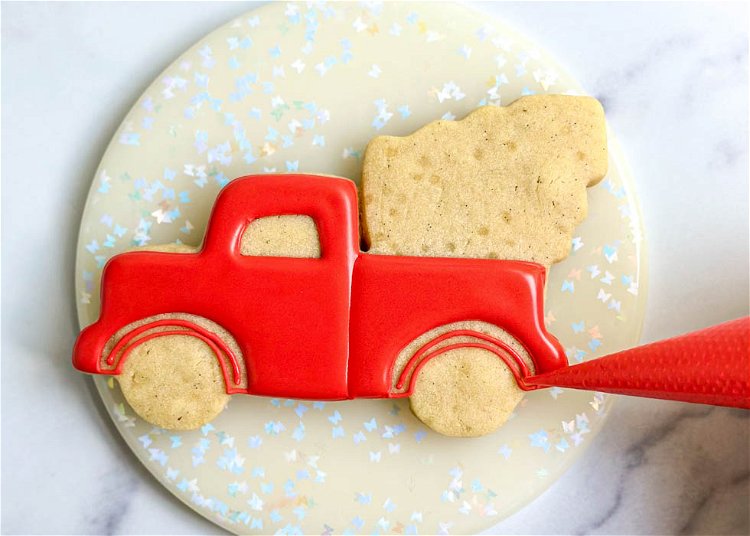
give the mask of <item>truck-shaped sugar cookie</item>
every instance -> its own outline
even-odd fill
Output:
[[[74,366],[83,372],[118,376],[124,395],[135,411],[151,423],[170,429],[194,429],[217,416],[231,393],[322,400],[411,397],[414,412],[429,425],[448,435],[481,435],[496,428],[512,410],[516,399],[503,409],[486,392],[499,387],[519,393],[528,377],[567,365],[562,345],[544,329],[543,302],[546,269],[543,264],[518,260],[366,253],[360,250],[360,227],[356,184],[346,179],[314,175],[253,175],[234,180],[221,191],[215,203],[201,248],[128,252],[111,258],[102,274],[100,318],[81,332],[74,350]],[[442,408],[452,417],[447,425],[434,416]]]

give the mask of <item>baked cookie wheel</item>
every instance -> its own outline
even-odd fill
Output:
[[[426,363],[417,377],[410,400],[412,412],[427,426],[444,435],[458,437],[472,437],[481,436],[495,431],[505,423],[523,397],[524,392],[519,388],[513,375],[504,362],[491,352],[476,348],[460,348],[445,352]]]
[[[195,337],[180,335],[167,335],[153,338],[135,347],[124,364],[118,379],[124,397],[136,413],[149,423],[171,430],[185,430],[196,429],[215,418],[225,407],[230,397],[226,392],[225,383],[220,366],[214,353],[206,343]]]

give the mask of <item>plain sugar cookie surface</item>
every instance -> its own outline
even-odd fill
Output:
[[[193,337],[177,335],[169,335],[152,339],[136,347],[125,362],[118,379],[124,397],[137,414],[150,423],[166,429],[179,430],[188,430],[197,428],[215,418],[227,404],[230,396],[226,393],[224,379],[216,357],[211,349],[201,340]]]
[[[524,96],[506,107],[488,106],[477,109],[460,121],[436,121],[405,137],[382,136],[374,138],[367,147],[364,159],[361,191],[364,235],[372,254],[492,258],[526,260],[548,266],[567,257],[574,227],[587,215],[586,188],[599,182],[606,173],[608,161],[605,118],[601,105],[593,98],[556,95]]]
[[[449,351],[430,361],[425,365],[416,380],[414,395],[410,399],[412,411],[423,422],[434,430],[447,436],[468,437],[480,436],[497,430],[510,416],[523,395],[508,367],[492,352],[470,348],[463,348]]]
[[[316,224],[310,216],[304,215],[280,215],[259,218],[252,221],[242,234],[240,245],[241,254],[247,256],[274,256],[298,258],[320,258],[320,242]]]

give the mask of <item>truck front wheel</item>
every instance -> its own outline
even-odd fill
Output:
[[[149,423],[171,430],[185,430],[196,429],[215,418],[225,407],[230,397],[226,392],[224,378],[216,357],[210,347],[198,338],[180,335],[166,335],[153,338],[135,347],[124,364],[118,379],[124,397],[136,413]]]
[[[445,352],[426,363],[417,377],[410,400],[411,408],[414,414],[429,427],[442,434],[457,437],[473,437],[488,434],[498,429],[508,419],[523,396],[523,391],[519,388],[513,375],[504,362],[491,352],[476,348],[461,348]]]

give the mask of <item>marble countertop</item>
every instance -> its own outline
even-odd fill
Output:
[[[2,526],[3,534],[220,534],[221,530],[187,508],[158,484],[131,454],[100,405],[90,380],[71,371],[68,355],[77,331],[73,293],[74,246],[83,205],[96,165],[120,120],[144,88],[173,58],[206,33],[251,6],[231,3],[4,3],[2,7]],[[535,2],[479,4],[475,7],[503,18],[560,58],[588,91],[604,103],[610,125],[627,153],[641,199],[650,256],[650,291],[643,341],[651,341],[748,314],[748,10],[743,3],[591,3]],[[622,398],[585,456],[540,498],[486,533],[581,534],[748,534],[750,530],[750,414],[744,411]]]

